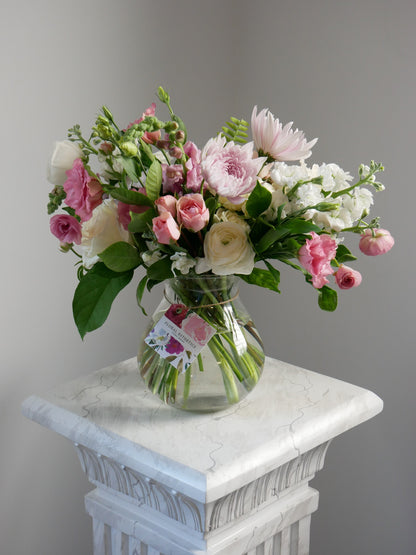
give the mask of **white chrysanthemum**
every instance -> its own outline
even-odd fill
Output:
[[[294,186],[300,181],[308,180],[310,178],[309,173],[307,166],[303,163],[296,165],[288,165],[283,162],[276,162],[270,172],[270,175],[273,182],[281,187],[286,187],[290,189]]]

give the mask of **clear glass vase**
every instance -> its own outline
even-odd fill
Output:
[[[239,299],[238,280],[235,276],[197,276],[193,277],[177,277],[166,282],[163,299],[150,320],[139,346],[138,361],[141,376],[150,390],[166,403],[177,408],[195,412],[212,412],[222,410],[242,400],[256,385],[262,373],[264,362],[264,353],[260,337],[249,314]]]

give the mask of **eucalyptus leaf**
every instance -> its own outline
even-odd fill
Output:
[[[116,272],[124,272],[128,270],[134,269],[141,264],[141,259],[138,252],[135,247],[128,243],[123,241],[120,241],[112,244],[97,256],[103,261],[107,268]]]
[[[133,277],[134,271],[130,270],[122,273],[118,272],[114,272],[106,267],[104,263],[98,262],[87,274],[82,277],[75,291],[72,305],[74,319],[81,337],[84,338],[85,334],[101,327],[106,320],[110,311],[112,303],[120,291],[127,286]]]

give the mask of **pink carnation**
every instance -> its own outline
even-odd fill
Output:
[[[337,246],[336,241],[326,234],[318,235],[314,232],[310,233],[312,238],[306,240],[306,243],[299,249],[298,256],[300,262],[305,269],[311,274],[313,286],[318,289],[322,288],[328,281],[325,277],[333,273],[330,262],[336,255]]]
[[[80,217],[82,222],[90,219],[95,208],[102,203],[102,199],[103,191],[100,182],[95,178],[90,176],[83,164],[82,160],[78,158],[74,162],[72,169],[66,171],[67,179],[63,186],[66,193],[66,198],[65,203],[75,210],[76,214]]]
[[[384,229],[367,229],[362,235],[359,243],[359,247],[361,251],[365,254],[370,256],[374,256],[384,254],[392,248],[394,244],[394,239],[391,235],[390,232]]]
[[[233,141],[226,143],[225,137],[221,136],[210,139],[205,146],[202,153],[202,175],[207,182],[211,190],[221,196],[226,197],[232,204],[239,204],[245,200],[244,196],[250,193],[255,187],[257,180],[257,175],[266,160],[264,157],[253,158],[253,143],[248,143],[243,146],[236,145]]]
[[[52,217],[50,221],[50,229],[53,235],[59,239],[61,243],[74,243],[79,244],[81,243],[82,235],[81,225],[78,220],[74,217],[68,214],[59,214]]]
[[[153,226],[153,231],[155,235],[158,242],[162,244],[169,244],[171,240],[176,241],[180,238],[180,231],[178,225],[172,216],[169,212],[165,212],[157,217],[153,218],[152,222]]]
[[[185,154],[189,157],[185,164],[187,171],[186,185],[188,189],[195,192],[199,192],[201,188],[202,179],[201,162],[201,152],[193,142],[189,141],[184,145],[184,150]]]
[[[342,289],[349,289],[357,286],[361,284],[362,278],[361,273],[345,265],[341,265],[338,270],[334,274],[336,281],[337,285]]]
[[[177,217],[179,224],[181,224],[187,229],[195,232],[199,231],[205,227],[209,220],[210,215],[203,198],[201,194],[197,193],[190,194],[187,194],[181,197],[177,202]]]

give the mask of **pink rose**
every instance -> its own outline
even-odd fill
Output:
[[[208,223],[210,215],[203,198],[201,194],[197,193],[190,194],[186,194],[177,201],[177,218],[179,223],[183,225],[187,229],[196,232],[201,230]]]
[[[67,178],[63,186],[66,193],[66,198],[65,203],[75,210],[76,214],[80,217],[82,222],[90,219],[95,208],[102,203],[102,197],[103,191],[101,185],[97,179],[90,176],[84,167],[82,160],[78,158],[75,160],[72,168],[66,172]]]
[[[362,235],[359,243],[359,247],[361,251],[365,254],[370,256],[374,256],[384,254],[390,250],[393,246],[395,241],[390,232],[384,229],[367,229]]]
[[[175,219],[176,215],[176,206],[177,202],[175,197],[171,195],[166,195],[161,197],[160,197],[155,201],[159,214],[161,214],[164,212],[169,212]]]
[[[151,207],[147,206],[131,205],[119,201],[117,208],[119,220],[124,229],[127,230],[129,224],[131,220],[130,212],[138,213],[142,213],[146,211]],[[140,187],[137,191],[143,194],[146,194],[146,191],[144,187]]]
[[[195,192],[199,192],[201,188],[202,179],[201,160],[201,152],[193,142],[187,141],[184,146],[184,152],[188,159],[185,164],[187,171],[186,185],[187,189]]]
[[[213,335],[213,331],[212,327],[203,320],[196,314],[191,314],[183,321],[182,326],[183,331],[189,336],[197,343],[202,346],[206,344]]]
[[[299,249],[298,256],[299,260],[302,265],[312,276],[312,283],[315,288],[320,289],[329,281],[325,277],[333,273],[330,262],[336,255],[337,246],[336,241],[326,234],[318,235],[314,232],[310,233],[312,238],[306,240],[306,243]]]
[[[78,220],[74,217],[68,214],[60,214],[52,217],[50,221],[50,229],[53,235],[59,239],[61,243],[74,243],[79,244],[81,243],[82,235],[81,225]]]
[[[361,273],[345,265],[341,265],[338,270],[334,274],[336,281],[337,285],[342,289],[349,289],[357,286],[361,284],[362,278]]]
[[[180,231],[178,225],[172,216],[170,212],[165,212],[157,217],[153,218],[152,222],[153,226],[153,231],[155,234],[158,242],[162,244],[169,244],[171,240],[176,241],[180,238]]]

